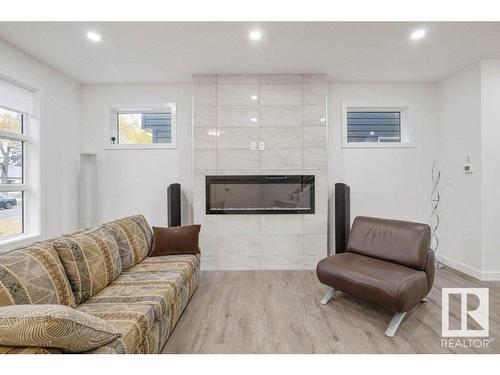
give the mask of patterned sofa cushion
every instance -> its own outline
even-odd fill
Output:
[[[159,353],[163,347],[160,336],[160,323],[156,322],[148,333],[146,337],[138,346],[135,353],[140,354]]]
[[[87,301],[85,305],[96,304],[113,304],[148,305],[153,307],[156,321],[161,321],[164,315],[168,314],[170,306],[179,294],[182,288],[182,278],[179,273],[171,272],[166,273],[124,273],[109,286]]]
[[[192,296],[197,287],[199,279],[200,261],[200,255],[187,255],[176,255],[152,257],[147,257],[140,263],[128,270],[127,273],[140,273],[145,272],[149,273],[154,272],[176,272],[182,275],[183,280],[185,280],[184,284],[186,284],[188,289],[188,299]]]
[[[105,321],[96,317],[63,305],[14,305],[0,307],[0,344],[27,347],[34,346],[58,348],[65,352],[79,353],[94,349],[114,340],[121,335],[116,329]]]
[[[75,307],[75,298],[68,280],[65,271],[57,253],[54,249],[51,242],[41,242],[30,246],[9,252],[0,256],[0,306],[16,304],[53,304],[66,305],[71,307]]]
[[[112,326],[122,334],[122,336],[104,346],[88,352],[91,354],[128,354],[137,352],[144,353],[157,353],[159,349],[159,345],[154,343],[159,341],[159,333],[155,335],[155,330],[158,331],[158,327],[154,328],[156,324],[154,317],[154,311],[152,307],[148,305],[122,304],[90,304],[87,302],[77,307],[77,310],[87,313],[102,319]]]
[[[54,348],[34,347],[27,347],[7,346],[0,346],[0,354],[60,354],[63,352],[59,349]]]
[[[101,227],[72,236],[62,237],[58,240],[54,242],[54,246],[58,253],[67,275],[74,293],[76,304],[81,304],[107,286],[120,275],[122,266],[120,256],[116,242],[110,229],[105,227]]]
[[[113,229],[113,233],[117,242],[122,262],[122,268],[125,270],[133,266],[143,260],[149,253],[152,247],[152,230],[143,215],[135,215],[106,224],[105,226]]]

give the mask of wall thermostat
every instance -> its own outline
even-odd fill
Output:
[[[471,157],[470,155],[466,155],[466,163],[464,165],[464,172],[465,174],[469,174],[473,173],[473,165],[471,163]]]

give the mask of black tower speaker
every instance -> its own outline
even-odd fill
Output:
[[[168,219],[168,226],[172,227],[181,226],[181,187],[179,183],[174,183],[169,186],[167,190]]]
[[[335,254],[343,253],[346,251],[350,229],[350,187],[343,183],[336,183],[335,186]]]

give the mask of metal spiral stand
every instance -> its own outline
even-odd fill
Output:
[[[434,161],[431,175],[433,184],[433,188],[431,193],[431,197],[432,211],[430,218],[431,232],[431,249],[437,254],[439,246],[439,239],[437,231],[439,227],[440,221],[439,215],[437,210],[440,202],[440,194],[438,190],[438,186],[440,179],[441,174],[439,170],[438,171],[437,161]],[[444,268],[444,265],[439,261],[437,255],[435,261],[435,268]]]

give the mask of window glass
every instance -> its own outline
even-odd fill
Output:
[[[349,143],[356,142],[401,142],[401,111],[380,112],[370,111],[371,112],[357,111],[347,111],[347,140]]]
[[[0,184],[23,184],[23,143],[20,141],[16,141],[0,138]]]
[[[145,144],[172,143],[172,117],[171,112],[157,112],[153,113],[118,113],[118,144]]]
[[[2,130],[21,134],[23,131],[23,115],[20,113],[4,109],[0,107],[0,130]]]
[[[17,235],[23,233],[23,191],[13,191],[11,192],[0,192],[0,239],[5,237]]]

